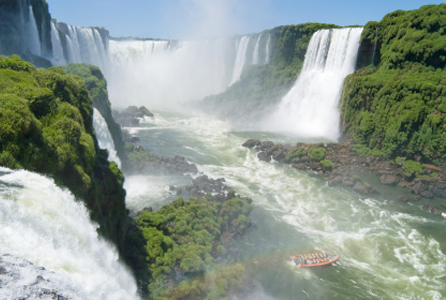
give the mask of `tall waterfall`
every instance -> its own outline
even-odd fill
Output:
[[[29,5],[29,18],[27,26],[28,30],[28,35],[31,54],[32,53],[36,55],[41,56],[41,45],[39,37],[39,35],[36,22],[34,16],[33,10],[31,5]]]
[[[230,79],[227,66],[231,64],[231,51],[232,41],[225,38],[193,41],[139,40],[110,40],[109,45],[110,69],[105,73],[109,84],[109,93],[115,104],[124,106],[130,98],[135,105],[145,105],[150,101],[151,107],[160,108],[176,106],[176,102],[201,99],[207,95],[219,93],[225,90]]]
[[[56,66],[64,65],[66,64],[66,60],[64,54],[63,47],[60,38],[59,33],[54,22],[51,22],[51,40],[52,44],[53,56],[52,61],[53,65],[58,65]]]
[[[137,299],[137,288],[134,279],[126,268],[118,260],[117,250],[107,242],[101,239],[96,232],[97,225],[90,221],[89,213],[83,204],[77,200],[68,190],[56,186],[53,180],[38,174],[22,170],[14,171],[0,167],[0,255],[8,254],[20,259],[25,259],[35,266],[45,267],[38,272],[44,278],[40,281],[51,280],[47,283],[59,293],[69,299]],[[34,270],[28,262],[20,268],[24,276],[17,276],[11,281],[1,279],[5,285],[0,290],[0,299],[14,299],[25,298],[26,287],[31,288],[39,282],[39,278],[32,277]]]
[[[268,130],[286,132],[305,137],[319,137],[334,140],[338,138],[340,134],[339,128],[340,116],[338,108],[339,100],[341,96],[343,81],[346,76],[354,71],[362,28],[343,28],[345,29],[318,30],[312,37],[306,54],[302,71],[293,87],[282,100],[277,109],[265,122],[264,129]]]
[[[249,36],[242,36],[240,40],[238,45],[237,54],[234,67],[232,78],[230,84],[231,85],[238,81],[239,80],[246,62],[246,54],[250,38]]]
[[[109,161],[113,161],[117,164],[120,169],[121,165],[121,162],[117,154],[114,143],[106,122],[99,111],[95,108],[93,108],[93,126],[95,130],[98,141],[99,147],[102,149],[107,149],[109,153]]]
[[[260,34],[257,39],[254,49],[252,61],[252,64],[255,65],[259,63],[259,46],[262,35],[263,34]]]

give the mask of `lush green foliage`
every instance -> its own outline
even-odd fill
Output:
[[[333,162],[330,160],[322,160],[321,163],[325,170],[331,170],[333,167]]]
[[[124,200],[123,175],[114,163],[109,164],[106,158],[106,151],[99,150],[92,126],[92,102],[81,78],[65,74],[60,68],[52,68],[45,70],[37,70],[34,66],[15,57],[0,59],[0,165],[14,169],[22,168],[52,176],[56,182],[67,187],[77,196],[85,201],[93,220],[99,223],[101,233],[114,242],[122,249],[125,231],[126,212]]]
[[[326,149],[323,147],[312,146],[311,148],[310,146],[309,152],[308,150],[310,156],[309,156],[311,160],[318,161],[320,161],[324,159],[325,157]]]
[[[217,264],[226,254],[226,250],[219,239],[222,234],[230,232],[234,234],[246,227],[248,223],[246,216],[253,209],[247,202],[238,198],[234,198],[222,203],[213,200],[210,196],[199,201],[195,197],[184,202],[183,198],[179,198],[169,205],[164,206],[157,212],[150,212],[144,211],[136,220],[145,240],[146,256],[154,280],[149,286],[149,290],[157,295],[162,295],[168,286],[174,283],[176,273],[180,272],[189,275],[218,270]],[[202,294],[208,288],[200,283],[192,283],[183,282],[175,292],[170,291],[169,293],[195,293],[199,291],[203,298],[210,290]],[[194,290],[190,288],[190,284],[197,286]],[[217,288],[226,290],[225,286]]]
[[[380,22],[371,22],[366,25],[362,37],[363,43],[373,44],[376,38],[377,44],[376,62],[380,62],[377,67],[369,66],[354,73],[346,79],[341,107],[343,118],[344,131],[353,137],[354,147],[361,155],[368,154],[393,158],[400,156],[411,158],[419,158],[427,162],[445,158],[446,136],[446,91],[445,87],[446,81],[445,60],[446,50],[446,4],[436,6],[426,6],[414,11],[397,11],[388,15]]]
[[[98,67],[92,65],[78,64],[70,64],[61,68],[67,73],[79,76],[85,83],[89,95],[93,102],[93,106],[99,111],[105,120],[112,136],[116,151],[122,163],[122,168],[125,170],[127,166],[127,161],[126,156],[124,153],[124,144],[122,140],[122,135],[121,126],[114,121],[111,112],[111,105],[108,98],[107,83],[101,71]]]

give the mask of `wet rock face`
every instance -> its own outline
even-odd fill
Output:
[[[113,119],[119,124],[126,127],[138,126],[139,124],[140,119],[146,117],[144,116],[150,117],[154,117],[153,113],[149,111],[146,107],[142,106],[138,108],[135,106],[129,106],[128,108],[121,112],[114,110],[112,112]]]

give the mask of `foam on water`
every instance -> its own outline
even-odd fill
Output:
[[[54,181],[43,176],[26,171],[13,171],[0,167],[0,253],[12,255],[16,257],[28,260],[36,266],[40,266],[61,275],[60,283],[53,287],[63,295],[71,299],[137,299],[137,289],[135,281],[126,267],[119,262],[116,249],[99,237],[96,231],[97,225],[91,222],[88,211],[82,203],[77,201],[70,192],[55,185]]]
[[[214,178],[224,177],[228,185],[234,187],[237,192],[254,199],[254,205],[270,211],[275,220],[289,224],[299,233],[305,236],[304,241],[309,245],[300,245],[305,249],[324,251],[338,254],[342,257],[337,264],[338,270],[344,273],[343,289],[359,288],[358,293],[362,298],[387,297],[394,299],[414,298],[413,295],[431,294],[435,297],[445,293],[446,285],[437,276],[446,272],[446,256],[442,253],[440,242],[416,229],[434,221],[418,216],[419,212],[410,213],[401,211],[385,199],[362,198],[355,193],[336,188],[328,187],[321,177],[276,163],[267,163],[260,161],[256,156],[257,151],[240,147],[246,139],[242,137],[223,122],[209,119],[203,116],[172,117],[165,113],[160,113],[164,120],[162,126],[157,120],[150,124],[162,132],[163,126],[167,126],[169,132],[175,131],[175,136],[188,141],[191,145],[187,150],[197,152],[190,157],[197,165],[199,170]],[[324,287],[340,292],[337,281],[333,282],[327,281]],[[210,153],[208,159],[203,158],[203,153]],[[348,278],[354,279],[355,283],[348,283]]]

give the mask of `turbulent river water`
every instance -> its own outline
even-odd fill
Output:
[[[239,193],[254,199],[254,209],[249,216],[253,224],[244,237],[237,241],[242,257],[241,261],[256,285],[256,289],[250,299],[442,299],[446,294],[446,242],[444,238],[445,219],[423,212],[418,203],[399,203],[392,197],[376,196],[372,198],[361,196],[347,189],[328,187],[323,177],[310,172],[300,171],[279,163],[266,163],[258,160],[254,151],[242,147],[243,142],[250,138],[272,141],[276,143],[295,144],[298,140],[272,133],[260,132],[240,132],[232,130],[228,124],[209,117],[157,111],[154,118],[147,118],[136,128],[129,128],[132,133],[139,136],[141,145],[157,154],[165,156],[181,155],[197,165],[199,171],[215,178],[225,177],[227,183]],[[179,176],[141,176],[126,177],[127,203],[130,209],[138,210],[148,205],[156,209],[178,197],[169,193],[169,185],[190,185],[190,178]],[[291,261],[292,252],[306,253],[316,251],[336,253],[341,259],[332,266],[309,269],[298,269]]]

